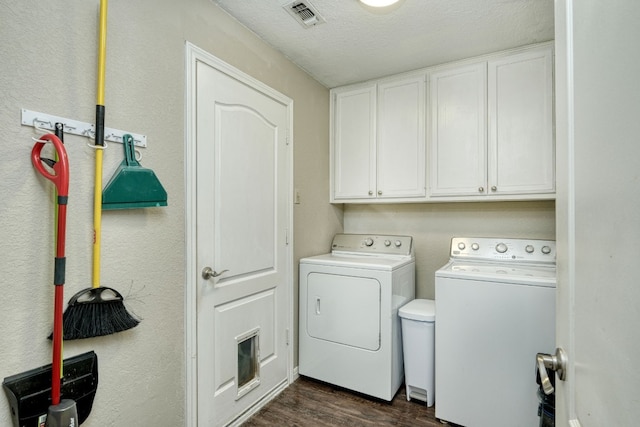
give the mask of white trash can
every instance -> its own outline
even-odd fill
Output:
[[[412,398],[426,402],[428,407],[434,406],[435,399],[435,301],[424,299],[414,299],[399,309],[399,315],[401,319],[406,390],[407,400]]]

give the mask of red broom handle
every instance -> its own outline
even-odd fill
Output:
[[[67,203],[69,182],[69,170],[67,154],[63,144],[59,138],[51,134],[44,134],[32,149],[32,162],[37,171],[55,184],[58,193],[57,202],[58,209],[57,222],[57,236],[54,275],[55,294],[54,299],[54,323],[52,353],[52,380],[51,393],[52,405],[59,405],[61,398],[61,383],[63,324],[63,307],[65,275],[65,248]],[[46,140],[54,145],[58,158],[51,167],[54,173],[44,168],[40,155]]]
[[[63,336],[63,315],[64,293],[65,256],[66,216],[67,205],[58,203],[58,213],[57,234],[56,257],[54,279],[55,290],[54,303],[54,317],[52,369],[52,405],[59,405],[61,397],[62,348]]]

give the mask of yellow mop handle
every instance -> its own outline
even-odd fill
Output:
[[[100,0],[100,7],[99,30],[98,74],[97,85],[97,105],[104,105],[105,70],[106,54],[106,40],[107,18],[107,12],[108,0]]]
[[[92,285],[94,289],[100,286],[100,264],[101,230],[102,194],[102,173],[104,138],[104,99],[105,77],[106,46],[107,10],[108,0],[100,0],[100,6],[98,68],[96,111],[97,116],[96,131],[96,146],[101,146],[96,148],[95,168],[94,201],[94,227],[93,250],[93,268]],[[103,111],[101,119],[99,117],[99,111]]]

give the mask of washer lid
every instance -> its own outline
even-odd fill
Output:
[[[462,278],[472,280],[526,285],[552,287],[556,287],[556,270],[555,266],[540,266],[516,264],[510,264],[487,262],[451,261],[435,273],[436,277]]]
[[[414,299],[399,309],[399,315],[401,318],[427,322],[435,322],[435,301],[426,299]]]

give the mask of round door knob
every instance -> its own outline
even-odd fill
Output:
[[[491,189],[491,190],[495,192],[496,190],[497,192],[497,187],[496,186],[492,186]]]
[[[505,253],[508,249],[507,245],[503,243],[498,243],[495,248],[498,253]]]
[[[483,191],[484,193],[484,187],[480,187],[479,186],[478,191],[482,193]]]
[[[372,196],[373,195],[373,191],[370,190],[368,193],[368,195]]]
[[[378,190],[377,194],[380,195],[382,195],[384,193],[380,190]]]

